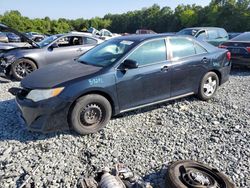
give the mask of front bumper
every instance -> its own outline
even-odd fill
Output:
[[[69,128],[67,118],[70,105],[70,102],[64,100],[58,97],[56,97],[46,100],[38,102],[34,102],[28,99],[20,99],[17,95],[16,100],[16,101],[21,112],[21,117],[25,122],[28,129],[34,131],[43,132],[43,133],[55,131],[60,130],[68,130]]]

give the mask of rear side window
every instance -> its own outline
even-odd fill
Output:
[[[83,44],[95,44],[98,42],[96,40],[88,37],[83,37]]]
[[[196,53],[197,54],[207,53],[207,52],[203,47],[198,44],[194,42],[194,45]]]
[[[139,66],[141,66],[159,62],[166,61],[166,44],[164,39],[160,39],[162,40],[156,40],[148,42],[144,44],[135,50],[127,59],[133,60],[137,62],[138,62]]]
[[[178,59],[190,56],[197,54],[196,53],[194,46],[193,41],[186,38],[171,38],[169,39],[171,46],[173,59]]]
[[[208,38],[211,40],[219,38],[218,37],[218,35],[217,30],[208,30],[207,32],[208,34]]]

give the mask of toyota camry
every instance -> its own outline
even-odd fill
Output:
[[[134,35],[115,38],[107,41],[90,50],[78,59],[57,65],[51,65],[40,69],[30,74],[22,80],[20,88],[11,88],[10,92],[16,96],[16,100],[28,128],[32,130],[46,132],[61,129],[72,129],[81,134],[95,133],[104,127],[109,121],[111,117],[121,113],[148,106],[191,95],[196,95],[202,100],[208,100],[213,97],[218,87],[228,80],[231,67],[230,60],[230,53],[228,50],[217,48],[207,43],[199,41],[192,37],[187,36],[169,35]]]

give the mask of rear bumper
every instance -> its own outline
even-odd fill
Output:
[[[43,132],[43,133],[55,131],[60,130],[68,130],[69,126],[67,121],[67,117],[70,105],[70,103],[64,100],[57,97],[47,100],[39,102],[34,102],[30,100],[26,99],[19,99],[17,96],[16,101],[21,112],[21,117],[25,122],[28,129],[34,131]]]
[[[221,68],[220,71],[221,75],[220,84],[221,85],[228,81],[229,79],[231,68],[231,62],[229,65]]]
[[[245,57],[236,56],[232,56],[231,61],[233,65],[239,65],[246,66],[250,66],[250,56],[249,58]]]

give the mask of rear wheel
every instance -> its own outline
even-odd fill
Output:
[[[216,73],[212,72],[208,72],[203,78],[200,84],[199,88],[198,97],[202,100],[207,100],[211,99],[214,95],[218,87],[219,83],[219,79]]]
[[[15,79],[20,81],[21,80],[29,74],[37,69],[37,68],[36,64],[32,61],[28,59],[20,59],[18,60],[12,64],[11,69],[12,74]]]
[[[70,114],[69,120],[72,127],[77,133],[84,135],[92,133],[95,133],[102,129],[107,124],[111,117],[112,111],[111,105],[110,104],[108,100],[104,97],[100,95],[94,94],[90,94],[82,97],[77,100]]]

